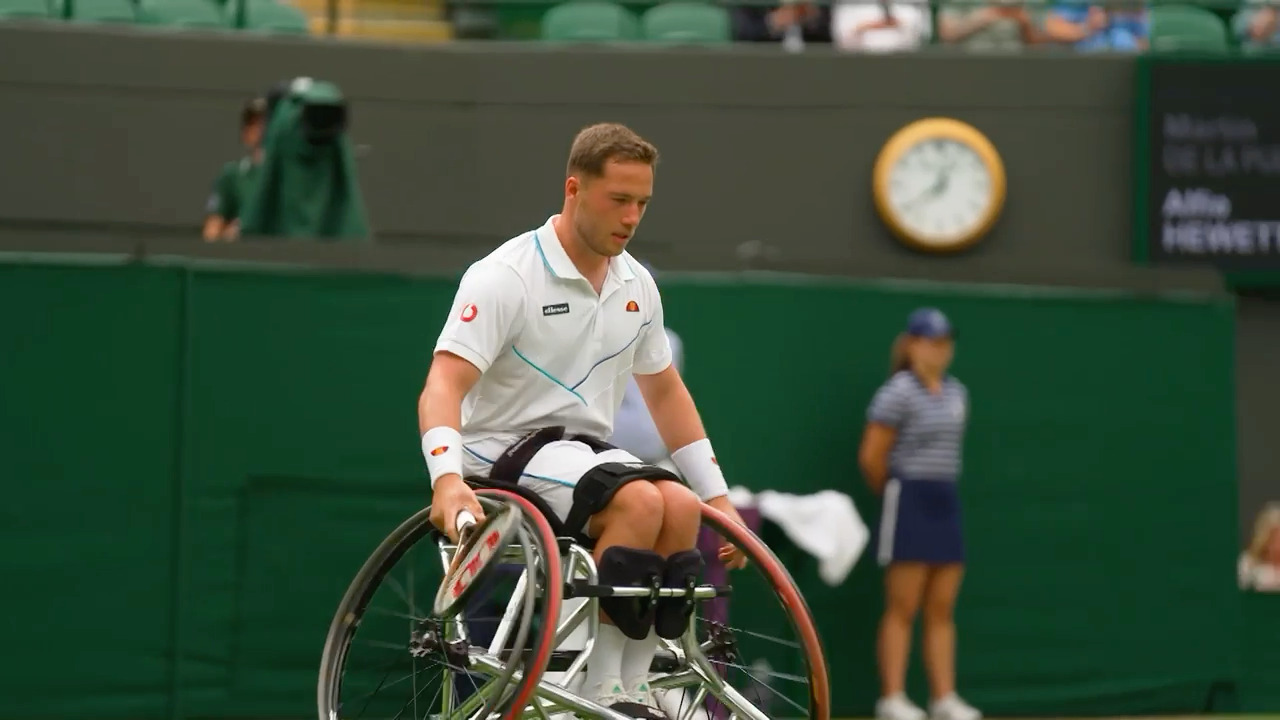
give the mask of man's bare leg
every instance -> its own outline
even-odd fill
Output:
[[[606,548],[616,546],[651,549],[655,547],[664,524],[664,496],[654,483],[635,481],[624,485],[616,491],[606,508],[592,516],[588,524],[588,533],[597,540],[592,554],[597,563]]]
[[[676,552],[696,548],[701,522],[701,502],[691,490],[682,484],[666,480],[661,480],[652,484],[659,490],[663,499],[663,518],[654,547],[655,551],[666,557]]]
[[[652,484],[660,493],[663,501],[662,522],[653,550],[665,558],[682,551],[688,551],[696,548],[701,516],[701,503],[695,494],[684,485],[670,481],[658,481]],[[640,640],[628,639],[622,655],[621,676],[626,691],[647,702],[649,698],[649,672],[659,644],[659,638],[652,628],[647,638]]]
[[[663,525],[664,514],[663,495],[654,484],[642,481],[633,481],[619,488],[605,509],[592,517],[588,524],[588,533],[597,539],[593,555],[598,565],[604,551],[615,546],[644,550],[655,548]],[[586,671],[583,690],[585,697],[605,699],[625,695],[626,690],[622,683],[623,654],[629,640],[602,611],[599,631]]]

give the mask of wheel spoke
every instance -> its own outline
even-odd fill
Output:
[[[388,536],[363,565],[338,608],[326,639],[318,697],[321,720],[357,720],[341,709],[359,709],[358,717],[388,720],[463,720],[504,713],[516,702],[527,708],[550,657],[563,590],[561,563],[556,538],[548,522],[529,501],[506,491],[478,490],[488,523],[507,516],[507,547],[496,556],[499,562],[519,565],[523,571],[509,577],[488,573],[473,580],[480,584],[449,619],[431,617],[432,602],[458,548],[444,545],[429,523],[429,508],[418,511]],[[484,594],[506,593],[511,601],[506,611],[485,612]],[[420,550],[432,556],[426,564],[410,561],[422,556]],[[494,661],[476,665],[478,656]]]
[[[580,671],[595,643],[598,601],[591,598],[562,609],[564,577],[577,577],[578,555],[586,556],[584,571],[595,578],[595,566],[581,546],[562,559],[550,526],[529,501],[505,490],[478,490],[485,513],[507,545],[491,555],[496,563],[522,566],[517,573],[488,572],[497,565],[482,565],[467,596],[449,610],[449,618],[431,618],[432,601],[456,553],[472,553],[474,544],[443,545],[426,520],[430,509],[420,511],[387,537],[361,569],[339,607],[326,642],[319,693],[321,720],[479,720],[499,716],[513,720],[552,720],[562,713],[599,713],[617,720],[617,715],[571,692],[564,662]],[[699,602],[699,615],[679,642],[664,642],[665,649],[656,656],[651,683],[656,698],[673,720],[766,720],[775,713],[810,720],[830,720],[826,666],[811,618],[789,575],[759,539],[717,513],[703,509],[707,527],[748,553],[748,571],[733,576],[740,595],[754,600],[766,588],[788,621],[783,625],[760,618],[755,604],[732,626],[728,621],[727,597]],[[586,638],[576,658],[560,646],[576,629]],[[428,552],[430,563],[402,565],[417,551]],[[799,655],[800,664],[780,663],[777,653]],[[563,679],[542,684],[548,666]],[[353,719],[339,710],[359,705],[361,713]],[[744,619],[766,632],[740,627]],[[506,516],[506,529],[493,519]],[[387,652],[396,659],[384,668]]]

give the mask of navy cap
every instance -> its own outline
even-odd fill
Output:
[[[925,307],[913,311],[909,317],[907,323],[906,333],[911,336],[929,338],[954,337],[954,331],[948,318],[938,309]]]

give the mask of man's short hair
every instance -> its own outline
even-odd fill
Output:
[[[255,122],[264,118],[266,114],[267,107],[265,99],[260,97],[255,97],[246,101],[241,112],[241,127],[244,128]]]
[[[567,164],[567,175],[583,174],[592,177],[603,177],[605,165],[610,161],[629,161],[642,162],[651,166],[656,165],[658,160],[658,151],[655,146],[624,125],[615,123],[600,123],[583,128],[574,139]]]

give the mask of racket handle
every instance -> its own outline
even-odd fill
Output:
[[[460,536],[477,523],[474,514],[467,510],[463,510],[458,513],[455,523],[455,526]]]

